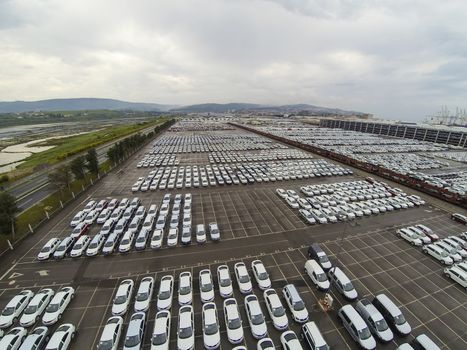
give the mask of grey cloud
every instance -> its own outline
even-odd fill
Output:
[[[192,0],[141,0],[137,2],[122,0],[42,0],[0,0],[0,100],[30,99],[89,96],[108,97],[139,101],[185,104],[204,102],[311,103],[372,112],[382,116],[396,118],[420,118],[444,104],[463,105],[465,91],[467,51],[467,25],[463,20],[467,5],[464,1],[441,2],[434,0],[403,1],[399,0],[357,1],[345,0]]]

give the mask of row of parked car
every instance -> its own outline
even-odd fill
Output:
[[[341,307],[338,312],[338,317],[354,341],[363,349],[376,349],[376,342],[375,338],[382,343],[387,343],[392,341],[394,337],[394,332],[402,336],[406,336],[411,333],[412,329],[401,311],[389,297],[385,294],[379,294],[374,296],[372,302],[367,298],[363,298],[357,301],[355,305],[347,304]],[[351,281],[340,267],[333,265],[329,258],[318,243],[312,243],[308,249],[308,255],[310,259],[305,262],[304,270],[318,290],[327,291],[332,287],[347,300],[352,302],[358,300],[358,294]],[[425,335],[421,335],[415,339],[415,343],[423,343],[433,344],[434,347],[428,347],[428,349],[440,349]],[[411,345],[405,344],[397,349],[412,349]]]
[[[353,174],[352,170],[333,164],[321,159],[317,160],[283,161],[260,163],[243,163],[228,165],[221,165],[189,166],[171,167],[161,168],[151,171],[146,178],[140,177],[132,186],[131,190],[134,192],[140,191],[174,189],[197,187],[203,187],[221,185],[244,184],[281,181],[286,180],[305,179],[324,176],[339,176]]]
[[[195,153],[233,151],[264,150],[279,148],[284,148],[284,146],[278,143],[263,137],[253,134],[246,134],[242,132],[237,132],[233,133],[228,133],[216,134],[212,133],[198,134],[193,133],[187,134],[167,134],[162,136],[154,144],[150,154]]]
[[[209,153],[208,159],[211,164],[216,163],[229,163],[252,162],[275,161],[283,160],[302,159],[310,159],[314,157],[310,154],[300,150],[289,148],[285,148],[283,149],[262,150],[257,152],[236,152],[238,151],[213,152]]]
[[[289,321],[286,311],[278,294],[271,286],[271,282],[265,267],[259,259],[251,262],[251,269],[258,286],[263,291],[264,303],[275,329],[283,332],[280,339],[285,349],[303,349],[296,334],[288,329]],[[266,319],[257,296],[253,292],[252,280],[246,266],[242,261],[234,264],[234,275],[240,292],[245,295],[244,304],[248,324],[253,337],[259,340],[257,349],[275,349],[273,342],[267,335]],[[199,289],[202,306],[202,330],[205,349],[219,349],[221,337],[217,308],[215,302],[215,288],[210,269],[204,269],[199,272]],[[191,272],[185,271],[180,273],[178,287],[178,302],[180,306],[178,318],[177,337],[177,349],[190,349],[194,347],[195,335],[193,301],[193,282]],[[233,284],[229,267],[221,264],[217,269],[217,278],[219,293],[224,300],[223,307],[227,336],[230,343],[236,345],[244,341],[244,330],[238,302],[233,296]],[[174,290],[174,278],[171,274],[161,277],[156,304],[157,312],[153,329],[151,349],[168,349],[170,340],[170,310],[172,306]],[[294,285],[288,284],[282,290],[282,295],[294,321],[303,323],[303,332],[307,334],[310,344],[314,344],[314,348],[327,349],[329,348],[314,322],[308,322],[308,312],[304,303]],[[155,283],[154,277],[144,277],[139,284],[134,303],[134,313],[131,317],[125,340],[135,336],[142,340],[144,335],[146,319],[145,312],[149,310]],[[114,332],[116,320],[128,312],[135,287],[133,280],[129,279],[121,282],[115,294],[111,317],[102,334],[101,343],[107,343]],[[119,335],[112,343],[118,344]],[[240,346],[234,349],[245,349]],[[139,321],[132,324],[135,319]]]
[[[360,217],[372,215],[400,209],[406,209],[421,205],[425,203],[420,197],[414,195],[408,196],[404,193],[400,194],[394,191],[392,193],[386,188],[359,189],[351,190],[355,187],[348,184],[350,183],[336,183],[318,187],[312,186],[305,186],[301,188],[302,192],[310,196],[303,198],[294,190],[276,189],[276,193],[293,209],[298,209],[299,213],[306,222],[310,224],[324,224],[350,220]],[[331,194],[314,195],[323,192]]]
[[[145,154],[141,160],[137,163],[136,167],[139,168],[145,167],[144,168],[150,167],[171,166],[179,165],[181,163],[180,162],[175,155],[163,154]]]
[[[3,309],[0,315],[0,349],[17,350],[37,350],[41,349],[52,350],[66,350],[76,330],[72,324],[64,324],[58,327],[52,336],[50,327],[58,323],[75,294],[74,288],[68,286],[61,288],[56,294],[53,289],[47,288],[42,289],[35,293],[30,290],[23,290],[12,298]],[[42,325],[38,326],[28,333],[27,329],[42,322]],[[14,326],[17,321],[17,326],[12,328],[3,336],[4,330]]]
[[[117,251],[121,253],[128,253],[131,249],[142,250],[149,246],[153,249],[160,249],[165,241],[168,247],[175,247],[179,242],[183,245],[191,244],[194,238],[198,244],[206,243],[208,235],[213,242],[221,241],[221,233],[217,222],[212,222],[207,225],[208,232],[203,224],[199,224],[192,230],[192,195],[188,193],[183,196],[177,193],[173,198],[173,206],[171,207],[172,194],[167,194],[163,197],[161,205],[151,204],[147,211],[139,198],[130,199],[125,198],[120,201],[113,199],[109,202],[109,206],[103,209],[101,213],[107,211],[107,218],[99,232],[93,237],[84,233],[90,228],[87,223],[79,222],[74,228],[71,235],[61,240],[57,238],[51,238],[43,247],[37,256],[38,260],[46,260],[50,258],[61,259],[68,255],[73,258],[83,256],[95,256],[99,254],[108,255]],[[170,226],[165,238],[166,226]]]
[[[417,224],[412,226],[401,228],[396,231],[397,236],[405,240],[414,246],[420,246],[423,253],[429,255],[444,265],[449,265],[444,270],[444,274],[456,282],[463,287],[467,289],[467,233],[463,232],[458,235],[451,235],[442,239],[428,227],[422,224]]]

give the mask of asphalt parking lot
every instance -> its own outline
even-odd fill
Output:
[[[155,276],[157,290],[161,277],[168,274],[175,276],[175,291],[180,271],[191,271],[194,278],[194,298],[196,338],[196,348],[202,349],[201,312],[197,275],[201,269],[209,268],[214,275],[218,265],[225,263],[230,267],[233,278],[233,264],[242,260],[249,267],[252,260],[262,259],[277,292],[287,283],[295,283],[305,301],[311,320],[315,321],[331,347],[335,349],[358,348],[338,321],[337,310],[346,302],[331,288],[331,293],[335,300],[332,310],[324,313],[317,303],[324,295],[315,288],[304,272],[307,247],[311,242],[319,242],[334,262],[339,262],[352,281],[361,298],[385,292],[400,306],[413,330],[408,338],[395,337],[393,342],[385,345],[377,344],[380,349],[392,349],[422,333],[426,333],[444,349],[467,349],[467,294],[460,286],[442,276],[442,265],[395,235],[395,229],[417,223],[422,223],[430,227],[442,237],[466,230],[464,226],[451,220],[448,213],[430,203],[430,198],[422,194],[428,205],[358,219],[352,222],[310,226],[274,192],[277,187],[297,190],[303,185],[363,179],[358,176],[338,176],[245,185],[219,186],[204,188],[131,193],[131,186],[138,177],[147,175],[149,168],[137,169],[136,164],[144,154],[143,150],[122,167],[121,171],[109,175],[20,246],[0,268],[0,307],[4,306],[13,295],[26,288],[36,291],[46,286],[58,290],[61,286],[72,285],[76,290],[76,296],[66,311],[61,321],[74,323],[79,331],[71,349],[95,349],[106,320],[111,316],[110,311],[114,294],[120,281],[131,277],[137,284],[144,276]],[[141,252],[133,251],[127,254],[38,262],[35,258],[43,244],[51,237],[65,237],[70,233],[69,222],[73,216],[89,199],[118,198],[139,196],[146,207],[153,203],[159,204],[163,196],[167,193],[193,193],[192,225],[217,221],[222,233],[222,242],[171,248],[164,247],[158,251],[145,250]],[[243,299],[234,281],[234,294],[240,306],[248,349],[254,349],[256,342],[249,331]],[[253,283],[268,323],[268,333],[278,348],[280,332],[275,330],[267,314],[261,291]],[[180,164],[207,164],[207,154],[177,154]],[[175,292],[172,313],[171,349],[175,347],[178,306]],[[146,329],[144,349],[149,349],[155,311],[154,301],[149,312],[149,322]],[[222,334],[225,335],[221,297],[216,293],[215,301],[217,305]],[[223,336],[221,349],[229,349],[233,347]],[[291,329],[299,333],[299,325],[291,323]],[[90,234],[96,234],[98,229],[93,227]],[[124,319],[128,322],[131,312]]]

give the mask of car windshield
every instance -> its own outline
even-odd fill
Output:
[[[105,341],[100,341],[100,343],[98,345],[98,350],[112,350],[114,345],[112,340],[103,340]]]
[[[35,305],[30,305],[25,309],[24,314],[32,314],[36,312],[37,308],[37,306]]]
[[[140,339],[139,335],[134,335],[130,336],[127,336],[125,339],[125,344],[124,342],[125,347],[134,347],[140,344]]]
[[[167,339],[166,335],[165,333],[161,333],[159,334],[154,334],[152,338],[152,345],[162,345],[166,343]]]
[[[251,315],[251,318],[252,324],[257,325],[262,324],[264,321],[263,315],[261,314],[257,314],[255,315]]]
[[[50,247],[46,246],[48,247],[43,247],[41,251],[42,253],[46,253],[50,251]]]
[[[296,311],[300,311],[304,309],[305,307],[305,306],[302,300],[298,301],[293,304],[293,309]]]
[[[109,240],[111,241],[107,241],[105,244],[105,247],[112,247],[114,243],[114,241],[113,240]]]
[[[241,322],[239,318],[234,318],[236,319],[229,319],[228,322],[228,328],[232,330],[237,329],[241,327]]]
[[[202,292],[208,292],[212,290],[212,284],[208,283],[204,284],[201,284],[201,288]]]
[[[185,295],[190,293],[191,289],[190,286],[186,285],[188,286],[180,286],[179,290],[179,294],[181,295]]]
[[[205,334],[208,335],[212,335],[217,333],[218,331],[218,327],[216,323],[212,323],[214,324],[207,324],[205,327]]]
[[[146,237],[142,236],[140,236],[137,238],[137,242],[140,243],[142,243],[146,241]]]
[[[152,239],[154,241],[156,241],[160,239],[161,237],[161,235],[159,234],[155,234]]]
[[[56,303],[55,304],[51,304],[47,306],[46,312],[55,312],[59,310],[60,304]]]
[[[136,301],[143,301],[147,300],[147,299],[149,295],[147,292],[141,292],[143,293],[138,293],[136,297]]]
[[[168,291],[161,291],[159,294],[159,299],[164,300],[169,298],[170,296],[170,292]]]
[[[353,285],[351,285],[353,284],[349,282],[349,283],[344,284],[343,287],[344,291],[350,291],[354,289]]]
[[[366,327],[358,331],[359,335],[359,338],[363,340],[367,339],[371,337],[371,334],[368,328]]]
[[[285,313],[285,311],[283,307],[281,306],[279,307],[273,308],[273,315],[276,317],[280,317],[284,315]]]
[[[65,251],[67,247],[65,246],[67,245],[61,245],[57,248],[57,252]]]
[[[375,322],[376,326],[376,329],[379,331],[384,331],[388,329],[388,326],[385,320],[383,319]]]
[[[322,274],[317,274],[317,280],[320,282],[325,282],[327,279],[327,277],[325,273],[320,273]]]
[[[230,286],[231,282],[229,278],[224,278],[219,280],[219,285],[222,287],[226,287]]]
[[[325,263],[329,261],[328,257],[326,256],[328,255],[321,255],[319,256],[319,260],[321,263]]]
[[[442,250],[440,253],[441,256],[444,257],[448,257],[448,255],[446,251]]]
[[[3,310],[2,315],[5,316],[9,316],[13,314],[15,310],[15,308],[13,307],[7,307]]]
[[[249,282],[249,278],[248,275],[244,274],[246,275],[241,275],[239,276],[239,280],[241,283],[245,283]]]
[[[262,272],[258,274],[258,278],[261,280],[266,280],[268,278],[268,274],[266,272]]]
[[[121,304],[125,303],[127,298],[126,297],[125,295],[120,295],[116,297],[114,303],[117,304]]]
[[[75,250],[81,249],[82,248],[82,244],[76,244],[74,247]]]
[[[395,324],[397,325],[401,325],[405,323],[406,321],[403,315],[401,314],[400,314],[394,318]]]
[[[179,338],[183,339],[188,338],[192,336],[193,332],[191,327],[186,327],[184,328],[180,328],[179,331]]]

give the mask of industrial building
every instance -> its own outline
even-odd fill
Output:
[[[320,127],[337,128],[347,130],[351,130],[385,136],[390,136],[425,141],[442,144],[446,144],[467,148],[467,128],[459,127],[436,126],[421,124],[412,124],[387,121],[351,120],[325,119],[320,119]]]

